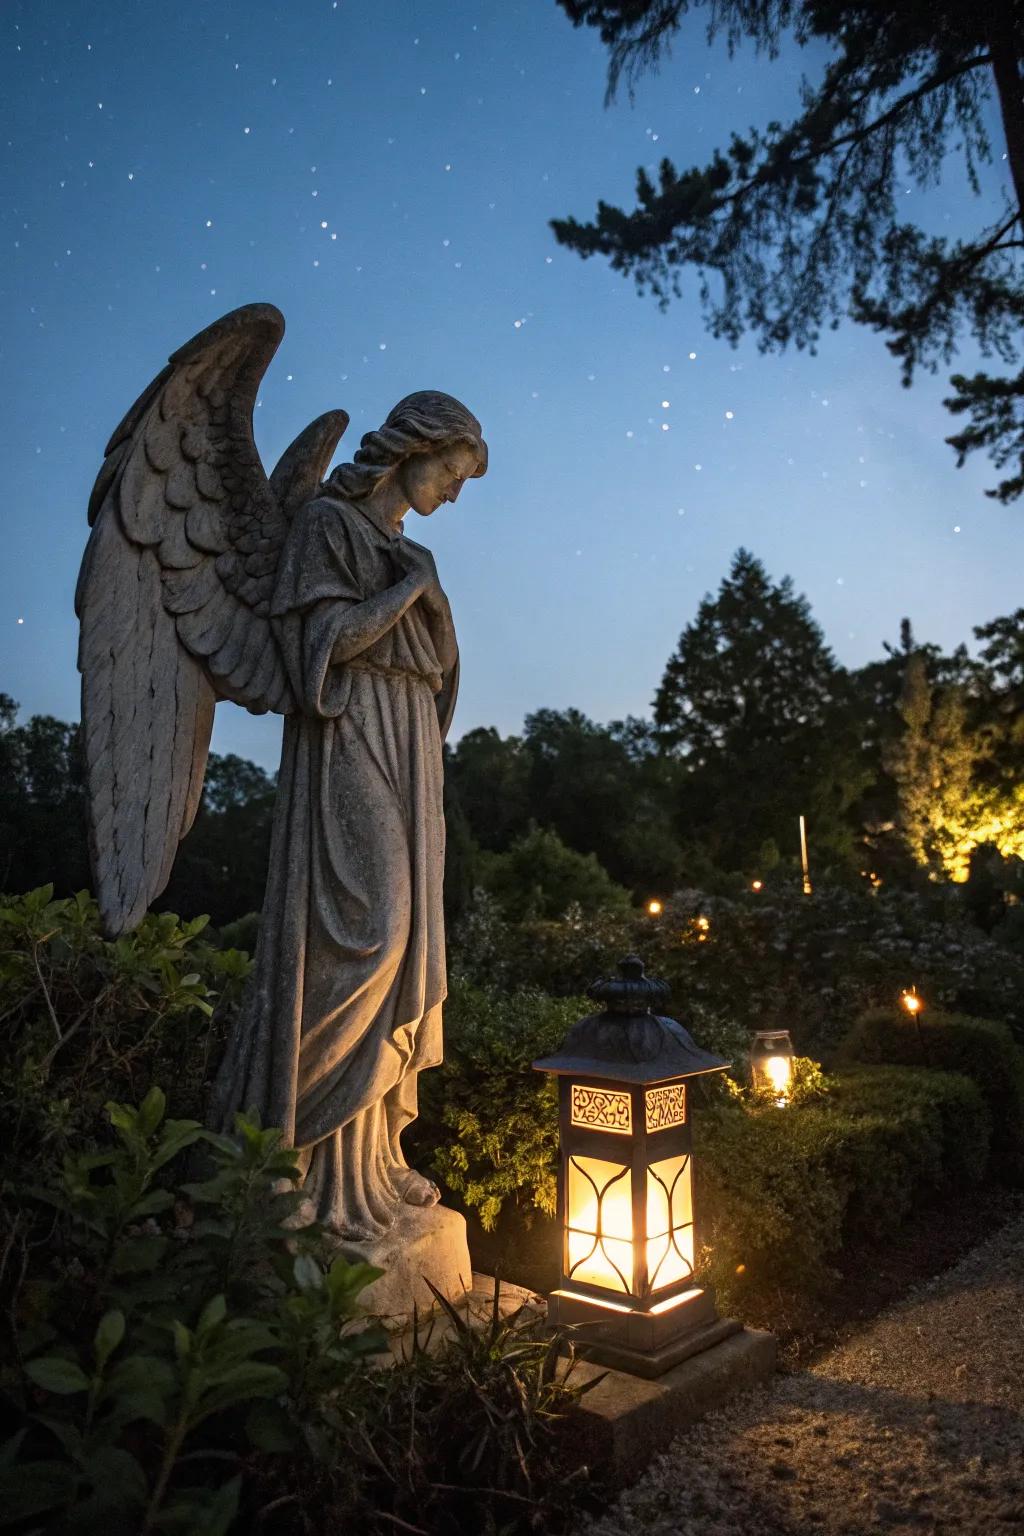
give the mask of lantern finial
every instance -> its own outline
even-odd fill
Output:
[[[670,997],[670,989],[667,983],[657,978],[646,976],[644,962],[638,955],[630,954],[619,962],[620,977],[602,978],[589,987],[587,995],[604,1006],[609,1012],[637,1014],[648,1013],[665,1005]]]

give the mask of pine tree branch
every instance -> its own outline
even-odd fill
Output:
[[[1018,57],[1020,44],[1009,12],[999,0],[995,0],[988,30],[992,63],[1006,140],[1008,158],[1018,204],[1018,216],[1024,217],[1024,103]]]

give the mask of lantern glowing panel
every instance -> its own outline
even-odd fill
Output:
[[[569,1158],[567,1201],[567,1276],[578,1283],[598,1286],[628,1294],[632,1291],[633,1260],[632,1191],[629,1166],[577,1154]]]
[[[692,1277],[694,1262],[691,1163],[688,1154],[649,1165],[647,1172],[647,1260],[648,1282],[652,1292]]]
[[[646,1234],[633,1232],[633,1184],[631,1166],[575,1152],[568,1160],[566,1199],[566,1278],[569,1283],[605,1288],[629,1296],[639,1289],[634,1272],[638,1258],[647,1272],[643,1292],[650,1295],[692,1277],[694,1260],[691,1165],[688,1153],[649,1164],[646,1171]],[[633,1237],[639,1238],[644,1248],[638,1253]]]

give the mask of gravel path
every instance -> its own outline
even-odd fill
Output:
[[[1024,1219],[1018,1219],[808,1370],[777,1378],[773,1387],[747,1395],[693,1428],[599,1519],[587,1526],[587,1536],[818,1536],[910,1536],[998,1536],[1024,1530]]]

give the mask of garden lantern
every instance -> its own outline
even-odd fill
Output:
[[[916,986],[902,992],[900,1000],[902,1006],[909,1016],[916,1019],[924,1008],[924,1003],[917,993]]]
[[[788,1030],[764,1030],[756,1032],[752,1041],[750,1060],[752,1085],[755,1091],[772,1097],[778,1106],[788,1103],[792,1090],[793,1066],[793,1048]]]
[[[711,1294],[694,1283],[694,1235],[689,1088],[695,1077],[727,1069],[728,1063],[700,1049],[678,1023],[653,1011],[668,1001],[667,984],[645,976],[642,960],[632,955],[620,963],[621,976],[598,981],[588,992],[605,1009],[580,1021],[570,1031],[559,1053],[533,1062],[534,1068],[559,1076],[560,1150],[558,1213],[562,1250],[559,1286],[549,1299],[549,1320],[556,1325],[573,1325],[590,1356],[646,1376],[655,1376],[700,1348],[700,1332],[716,1321]]]

